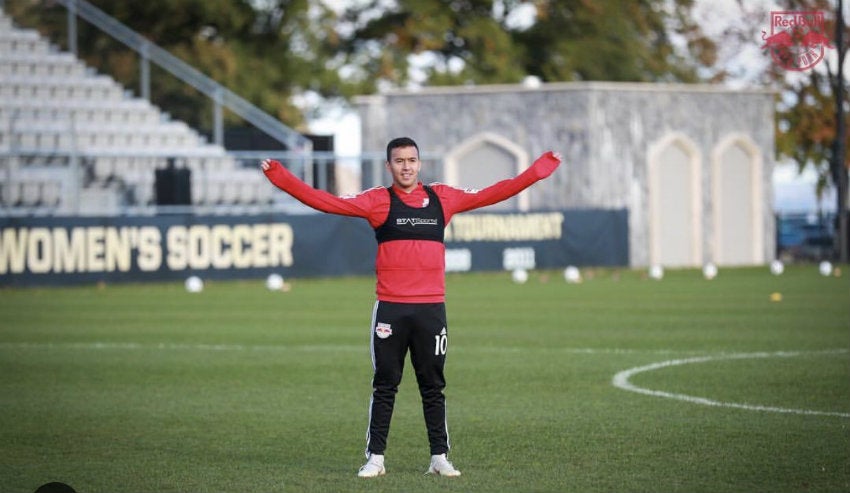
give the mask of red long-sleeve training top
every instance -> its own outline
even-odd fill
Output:
[[[435,241],[409,240],[396,240],[379,243],[376,258],[376,294],[379,301],[406,303],[439,303],[445,301],[445,249],[443,243]],[[390,195],[386,187],[376,187],[352,196],[339,197],[324,191],[313,188],[296,177],[279,163],[272,160],[270,168],[263,172],[273,184],[306,205],[322,212],[365,218],[374,229],[380,226],[387,220],[390,207]],[[443,212],[446,226],[455,214],[491,205],[511,197],[554,172],[561,161],[551,151],[541,156],[526,170],[514,178],[503,180],[481,190],[465,190],[438,183],[429,185],[439,199]],[[394,186],[395,194],[409,207],[424,207],[428,196],[421,182],[409,194]]]

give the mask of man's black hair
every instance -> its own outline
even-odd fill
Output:
[[[399,137],[393,139],[388,143],[386,151],[387,158],[387,162],[390,162],[391,158],[391,151],[396,148],[409,147],[415,147],[418,155],[419,151],[418,146],[414,140],[408,137]]]

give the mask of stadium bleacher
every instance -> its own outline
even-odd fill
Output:
[[[255,167],[243,168],[222,146],[207,142],[206,138],[183,122],[175,120],[145,99],[135,97],[111,77],[97,73],[73,54],[60,51],[34,30],[17,27],[0,9],[0,155],[2,159],[0,202],[4,209],[46,214],[79,213],[116,214],[126,207],[147,207],[155,205],[155,170],[166,167],[169,160],[191,170],[192,205],[205,206],[266,204],[270,202],[272,190]]]

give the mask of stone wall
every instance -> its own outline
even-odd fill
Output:
[[[753,243],[758,251],[748,263],[765,263],[775,256],[775,237],[771,179],[774,151],[774,93],[764,90],[734,90],[708,85],[611,83],[549,83],[533,88],[515,85],[431,88],[412,92],[394,92],[357,99],[362,125],[362,148],[364,152],[384,152],[387,140],[401,135],[415,138],[423,154],[443,156],[482,134],[500,137],[525,150],[531,159],[550,149],[564,154],[564,163],[553,177],[531,188],[528,199],[531,209],[593,208],[627,208],[630,216],[630,262],[634,267],[663,262],[651,238],[652,222],[658,218],[651,205],[650,161],[655,146],[678,145],[687,150],[698,170],[699,217],[695,239],[699,244],[691,265],[718,261],[717,220],[715,212],[724,195],[713,187],[724,146],[740,144],[752,158],[758,197],[753,197],[753,209],[760,217],[754,224],[760,238]]]

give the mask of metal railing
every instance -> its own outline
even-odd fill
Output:
[[[136,52],[141,57],[141,95],[150,100],[150,76],[149,61],[154,63],[207,96],[214,103],[214,140],[216,144],[223,145],[223,126],[222,107],[226,108],[286,146],[291,151],[307,154],[312,153],[312,142],[308,139],[251,103],[148,40],[138,33],[85,0],[54,0],[59,4],[65,7],[68,13],[68,48],[76,55],[77,39],[76,18],[79,16]]]

